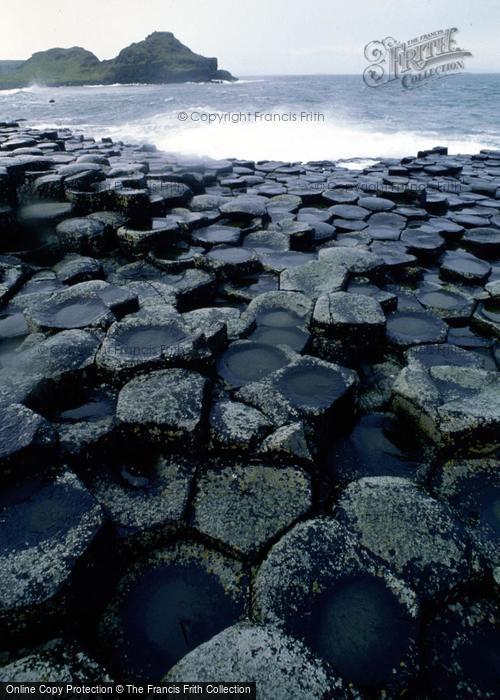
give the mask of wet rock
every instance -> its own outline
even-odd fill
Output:
[[[432,498],[406,478],[384,476],[364,478],[352,483],[343,491],[334,512],[337,519],[359,538],[360,543],[374,554],[382,559],[415,590],[424,598],[442,595],[460,583],[469,579],[473,572],[468,553],[468,540],[464,529],[452,515],[451,511],[438,501]]]
[[[0,624],[4,631],[17,634],[25,627],[56,619],[64,615],[69,593],[68,589],[80,560],[88,554],[104,522],[100,507],[74,474],[67,471],[53,480],[43,481],[38,478],[3,491],[1,502],[0,537],[2,541],[1,567]],[[87,564],[86,577],[91,579],[92,567]]]
[[[220,195],[204,194],[194,195],[189,204],[189,208],[194,212],[210,211],[219,208],[223,203],[227,203],[228,199]]]
[[[192,237],[193,241],[196,245],[200,245],[205,248],[211,248],[217,245],[239,246],[240,245],[242,233],[240,228],[214,224],[210,226],[198,229],[193,233]]]
[[[342,266],[346,268],[351,275],[362,275],[369,278],[379,276],[385,266],[384,260],[379,256],[367,250],[353,247],[339,247],[324,248],[319,251],[319,257],[320,261],[326,261],[337,267]]]
[[[228,279],[236,278],[255,273],[260,271],[261,265],[257,256],[253,251],[244,249],[239,247],[218,247],[211,250],[205,257],[200,260],[199,264],[208,270],[214,272],[222,279]]]
[[[336,188],[331,190],[327,190],[322,193],[322,198],[328,203],[337,205],[340,204],[354,204],[359,200],[359,195],[355,191],[347,189],[340,188]]]
[[[217,365],[217,372],[229,388],[238,388],[248,383],[257,381],[278,369],[288,364],[292,358],[291,354],[286,352],[284,348],[274,347],[265,343],[260,343],[249,341],[238,341],[233,343],[219,359]]]
[[[488,219],[473,214],[461,213],[456,214],[452,214],[450,217],[454,222],[466,228],[486,227],[489,223]]]
[[[195,334],[182,322],[182,318],[174,312],[164,311],[159,307],[154,307],[140,316],[130,316],[112,326],[109,330],[96,357],[97,366],[104,375],[116,382],[121,382],[137,374],[165,367],[193,364],[199,357],[204,348],[203,339],[199,332]]]
[[[281,291],[272,291],[257,296],[248,305],[245,316],[253,320],[260,329],[270,329],[277,336],[275,340],[280,341],[279,335],[289,329],[303,329],[308,325],[312,312],[312,301],[307,297],[300,293]],[[278,341],[271,344],[280,344]],[[283,341],[287,339],[284,334]],[[281,344],[289,344],[285,342]]]
[[[447,251],[443,258],[440,269],[440,277],[445,280],[455,281],[467,284],[483,284],[489,277],[491,270],[491,266],[486,262],[465,251]]]
[[[3,353],[7,354],[18,347],[29,332],[23,313],[7,307],[0,316],[0,358]]]
[[[143,215],[148,212],[150,203],[148,191],[144,189],[138,189],[123,187],[123,188],[113,190],[113,196],[114,202],[118,210],[122,213],[131,217]],[[111,177],[109,172],[107,177]]]
[[[460,240],[465,230],[464,227],[457,224],[456,223],[443,218],[432,218],[428,220],[427,224],[440,234],[447,240],[454,241]]]
[[[301,292],[314,301],[321,295],[343,290],[347,282],[348,274],[347,268],[342,265],[336,265],[331,263],[327,260],[320,260],[316,261],[312,261],[294,268],[289,268],[284,270],[280,277],[280,290]]]
[[[372,252],[381,257],[389,271],[392,273],[404,274],[407,269],[412,267],[417,261],[416,257],[408,253],[404,243],[384,239],[382,240],[375,240],[371,247]],[[370,234],[373,236],[374,232],[369,228]]]
[[[331,221],[332,217],[331,212],[322,208],[316,207],[302,207],[299,211],[297,215],[297,221],[316,222],[322,222],[327,223]]]
[[[0,145],[1,150],[8,151],[35,146],[37,142],[33,139],[28,137],[17,137],[8,139],[2,142],[1,147]]]
[[[250,340],[275,346],[285,346],[298,353],[302,353],[309,344],[310,336],[308,332],[297,326],[280,327],[276,328],[265,326],[258,326],[249,337]]]
[[[381,289],[374,284],[366,282],[354,280],[347,286],[347,292],[355,294],[359,294],[373,298],[379,303],[385,313],[386,312],[395,311],[397,307],[397,296],[390,291]]]
[[[376,300],[366,296],[344,292],[337,292],[319,297],[314,308],[312,327],[315,335],[323,339],[329,339],[340,342],[343,346],[345,353],[351,361],[364,357],[380,354],[385,345],[385,330],[386,322],[384,314],[380,305]]]
[[[58,224],[56,230],[60,246],[63,251],[78,253],[84,255],[98,256],[102,254],[106,248],[107,243],[105,235],[105,225],[95,219],[85,218],[70,218]]]
[[[369,226],[386,226],[396,228],[401,230],[405,227],[406,223],[406,218],[400,215],[396,214],[392,212],[377,212],[370,215],[369,220]]]
[[[381,197],[375,196],[370,196],[368,197],[363,197],[358,200],[358,206],[362,207],[370,211],[375,212],[389,211],[395,208],[395,204],[392,200]]]
[[[120,227],[117,232],[117,236],[120,247],[123,251],[132,255],[138,256],[158,247],[171,246],[183,238],[184,234],[177,221],[173,221],[162,218],[154,218],[145,221],[143,225],[136,224],[135,227],[127,226]]]
[[[224,400],[213,404],[209,417],[210,429],[209,427],[210,443],[215,449],[232,451],[242,453],[250,452],[259,444],[271,429],[271,425],[260,411],[238,402]]]
[[[495,445],[500,421],[500,407],[498,399],[498,373],[467,367],[435,366],[428,369],[408,367],[402,370],[393,387],[392,403],[395,410],[410,420],[429,438],[439,446],[449,449],[462,450],[466,449],[472,452],[486,452]]]
[[[390,414],[380,413],[371,413],[360,418],[350,433],[333,440],[327,450],[327,464],[333,483],[346,485],[363,477],[394,476],[416,479],[420,476],[419,468],[422,457],[411,440],[410,436],[402,435],[398,424]]]
[[[82,684],[94,682],[101,683],[111,683],[112,679],[103,667],[79,648],[62,640],[55,640],[50,644],[50,648],[20,658],[0,668],[0,682],[9,683],[65,683]]]
[[[300,469],[289,467],[278,468],[262,465],[244,465],[231,467],[207,469],[200,477],[196,496],[194,502],[194,513],[193,526],[199,531],[244,556],[249,556],[258,552],[273,538],[307,512],[311,505],[311,491],[310,478]]]
[[[26,280],[28,276],[28,271],[21,262],[11,258],[0,259],[0,305],[4,304],[16,293]]]
[[[345,220],[364,220],[369,216],[370,212],[369,210],[357,205],[341,204],[337,204],[330,207],[329,210],[330,214],[337,218]]]
[[[80,329],[86,328],[105,329],[115,320],[115,316],[105,302],[92,283],[80,283],[62,291],[56,292],[38,303],[31,304],[24,312],[28,326],[32,332],[46,331],[51,332],[63,330]]]
[[[278,287],[278,279],[275,275],[269,274],[262,274],[243,277],[236,281],[224,283],[221,288],[221,292],[225,297],[231,301],[239,303],[243,302],[247,303],[257,296],[268,291],[277,291]]]
[[[73,209],[72,204],[65,202],[45,202],[41,203],[33,204],[23,207],[18,213],[18,219],[22,226],[29,228],[41,227],[46,228],[50,226],[54,227],[68,217],[71,213]]]
[[[389,691],[405,686],[415,670],[418,608],[415,595],[408,587],[376,562],[354,539],[349,532],[333,519],[315,519],[296,526],[273,547],[258,572],[254,589],[256,612],[260,621],[282,627],[291,635],[302,640],[337,673],[348,682],[371,688],[383,688]]]
[[[497,300],[495,301],[500,301],[500,280],[493,280],[485,285],[485,291],[489,294],[491,298]]]
[[[472,314],[475,307],[475,302],[472,298],[461,293],[445,289],[430,289],[416,294],[417,298],[424,308],[432,312],[450,324],[459,324],[468,320]]]
[[[433,490],[437,497],[447,501],[458,517],[466,526],[468,533],[489,569],[493,570],[500,565],[499,541],[500,521],[498,507],[500,496],[500,482],[496,459],[485,459],[451,460],[438,470],[433,481]]]
[[[280,231],[267,231],[257,231],[249,233],[244,239],[243,246],[245,248],[251,249],[258,254],[271,253],[275,251],[289,251],[290,243],[288,236],[284,233]]]
[[[103,277],[103,271],[101,265],[96,259],[89,257],[85,257],[77,255],[68,255],[60,262],[54,268],[58,278],[63,284],[71,285]]]
[[[126,217],[118,212],[112,211],[97,211],[90,214],[86,218],[97,221],[103,224],[105,228],[105,236],[111,239],[118,229],[126,223]]]
[[[498,257],[500,254],[500,229],[487,227],[483,228],[469,228],[465,233],[461,241],[464,246],[471,249],[480,256],[491,257]]]
[[[199,264],[201,255],[203,254],[203,249],[199,246],[191,246],[185,241],[180,241],[166,248],[159,247],[159,249],[149,251],[148,257],[155,266],[170,273],[176,273]]]
[[[301,266],[316,259],[315,253],[306,253],[295,251],[282,251],[284,252],[266,253],[262,253],[260,256],[263,268],[267,271],[273,273],[282,273],[288,268],[293,268]]]
[[[149,439],[155,441],[167,440],[194,443],[199,439],[203,430],[207,406],[208,379],[194,372],[182,369],[167,369],[153,372],[134,378],[123,387],[118,397],[117,416],[123,430],[137,439]]]
[[[117,675],[132,680],[149,682],[159,680],[186,654],[245,616],[247,609],[248,581],[241,564],[198,543],[180,542],[137,562],[120,582],[116,594],[107,609],[101,624],[101,636]]]
[[[64,402],[61,408],[53,418],[58,434],[60,449],[65,458],[71,463],[81,464],[93,460],[98,453],[110,452],[115,449],[115,428],[116,392],[105,384],[96,388],[77,390],[70,403]]]
[[[34,274],[21,288],[15,295],[10,303],[11,308],[22,310],[29,306],[32,302],[38,302],[52,294],[53,292],[64,289],[63,285],[57,278],[56,274],[50,270],[44,270]]]
[[[448,328],[445,323],[439,318],[427,311],[415,311],[398,311],[391,314],[387,317],[387,337],[389,344],[393,347],[396,352],[400,352],[412,346],[430,343],[440,343],[445,342]]]
[[[221,213],[228,218],[241,219],[245,219],[266,216],[266,211],[267,201],[266,197],[255,195],[240,195],[221,205],[220,208]]]
[[[471,326],[486,336],[492,336],[500,338],[500,302],[494,299],[488,299],[478,305],[478,307],[472,318]]]
[[[406,356],[409,367],[428,368],[443,365],[462,367],[471,367],[479,369],[485,369],[484,365],[484,361],[481,356],[472,352],[464,350],[458,346],[446,344],[429,344],[410,348],[407,352]]]
[[[0,416],[0,470],[2,479],[7,476],[14,476],[21,470],[30,470],[43,465],[53,456],[56,438],[54,428],[43,418],[21,404],[13,404],[7,407],[3,407]]]
[[[314,231],[312,225],[306,221],[294,221],[290,219],[284,219],[276,224],[277,231],[278,231],[284,234],[288,240],[288,246],[291,250],[300,251],[306,251],[310,249],[314,238]]]
[[[133,283],[137,285],[150,285],[152,289],[162,290],[167,298],[165,303],[172,303],[171,298],[176,299],[182,305],[192,304],[201,299],[207,300],[212,295],[215,287],[215,278],[208,273],[198,270],[189,269],[168,273],[163,272],[153,265],[140,261],[119,267],[108,279],[116,284]]]
[[[183,314],[183,319],[193,331],[197,330],[202,333],[213,352],[218,352],[226,348],[227,339],[232,341],[248,334],[253,329],[253,323],[252,319],[238,309],[230,306],[217,306],[197,309]]]
[[[53,397],[53,390],[56,388],[61,391],[77,386],[92,374],[96,352],[101,342],[96,337],[84,331],[64,331],[48,339],[41,339],[25,349],[21,349],[14,358],[5,361],[0,384],[0,404],[19,403],[27,403],[31,405],[47,405]]]
[[[426,683],[433,693],[441,697],[464,697],[484,700],[496,697],[499,679],[497,659],[498,655],[498,605],[494,600],[487,598],[465,597],[467,598],[451,602],[442,610],[433,615],[424,634],[425,658],[429,669],[426,675]]]
[[[405,245],[409,253],[424,259],[435,259],[444,249],[445,245],[445,241],[437,232],[433,233],[420,229],[406,229],[401,235],[400,239]]]
[[[79,161],[81,162],[76,162],[70,163],[59,168],[59,174],[65,178],[68,178],[81,173],[90,172],[98,173],[102,172],[100,165],[95,163],[86,163]],[[111,178],[114,175],[110,175]]]
[[[332,223],[338,233],[351,233],[364,231],[368,226],[368,222],[357,219],[343,219],[335,218]]]
[[[277,427],[303,419],[314,424],[321,424],[333,421],[336,416],[352,402],[357,379],[356,373],[341,366],[310,357],[303,357],[292,362],[284,368],[276,370],[260,381],[251,382],[239,390],[236,395],[238,399],[257,408]]]
[[[314,460],[308,445],[305,427],[301,420],[294,423],[280,427],[267,437],[261,444],[258,451],[265,459],[280,463],[294,463],[303,464],[308,466],[312,465]]]
[[[162,534],[178,530],[184,525],[184,519],[195,470],[195,463],[183,457],[169,456],[157,457],[150,466],[141,460],[140,469],[133,469],[127,464],[110,472],[99,471],[91,479],[91,491],[122,538],[128,538],[154,530],[161,530]]]
[[[284,700],[298,694],[302,700],[323,700],[328,697],[341,698],[360,698],[355,690],[347,686],[339,679],[299,641],[285,634],[272,625],[257,625],[246,622],[228,628],[191,652],[174,666],[164,680],[168,682],[182,683],[194,678],[199,682],[211,682],[213,678],[219,675],[229,680],[236,679],[240,682],[256,682],[258,697],[264,700]]]

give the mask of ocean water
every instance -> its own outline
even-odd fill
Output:
[[[0,120],[25,118],[32,126],[64,126],[96,137],[109,136],[131,142],[152,143],[169,152],[222,158],[229,157],[299,161],[333,159],[392,157],[398,158],[435,145],[447,145],[453,153],[473,153],[482,148],[500,148],[500,75],[463,73],[428,82],[412,90],[405,89],[397,81],[382,87],[368,88],[359,76],[283,76],[247,78],[232,84],[128,85],[57,88],[34,86],[19,90],[0,91]],[[178,118],[181,112],[188,116],[183,122]],[[255,112],[272,116],[256,118]]]

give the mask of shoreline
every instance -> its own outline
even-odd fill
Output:
[[[464,681],[475,697],[495,697],[494,673],[474,650],[474,639],[492,637],[499,564],[496,540],[500,404],[500,150],[453,156],[439,146],[402,159],[382,159],[356,171],[331,160],[302,163],[180,157],[150,147],[86,138],[68,130],[27,128],[22,122],[0,122],[0,542],[0,681],[59,678],[61,672],[80,681],[184,682],[217,680],[256,681],[259,689],[305,687],[310,696],[360,697],[363,692],[416,696],[422,689],[451,698]]]

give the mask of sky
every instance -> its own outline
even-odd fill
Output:
[[[402,41],[448,27],[458,27],[457,43],[474,54],[467,62],[469,72],[500,72],[500,51],[498,47],[498,35],[500,27],[500,2],[496,0],[335,0],[83,0],[23,0],[19,3],[0,0],[0,59],[26,59],[34,52],[53,47],[83,46],[102,59],[112,58],[128,44],[141,40],[153,31],[171,31],[196,53],[218,57],[220,66],[239,76],[247,75],[360,73],[368,65],[363,55],[364,46],[371,41],[391,36]]]

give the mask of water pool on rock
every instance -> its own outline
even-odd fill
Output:
[[[101,627],[101,636],[112,666],[123,677],[137,681],[158,681],[187,653],[245,615],[247,604],[247,581],[241,565],[214,551],[207,550],[199,544],[181,543],[169,549],[161,550],[148,559],[139,562],[120,583],[115,597],[106,611]]]
[[[361,686],[382,686],[391,674],[392,668],[398,665],[401,659],[401,650],[408,642],[408,634],[411,626],[397,599],[380,580],[366,576],[359,576],[344,581],[323,592],[314,603],[306,629],[301,625],[295,630],[318,655],[326,661],[343,677]]]
[[[233,344],[220,359],[218,365],[218,373],[231,387],[238,388],[250,382],[257,381],[288,363],[289,359],[283,350],[261,342],[242,341]]]
[[[410,311],[404,312],[395,312],[388,317],[387,322],[387,335],[389,343],[397,349],[404,348],[425,343],[437,343],[446,341],[447,329],[446,324],[439,318],[428,312]]]
[[[281,327],[275,328],[264,325],[257,328],[249,337],[250,340],[274,346],[284,345],[289,347],[294,351],[298,353],[302,353],[310,339],[309,333],[297,327]]]
[[[350,433],[337,439],[328,446],[326,459],[329,475],[334,483],[346,484],[363,476],[380,476],[384,475],[401,476],[414,479],[418,476],[418,469],[423,458],[412,444],[406,444],[408,441],[395,420],[390,414],[373,413],[361,417]]]

